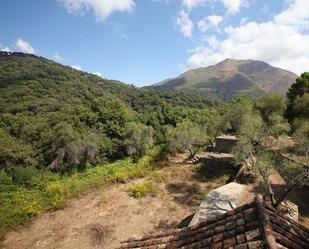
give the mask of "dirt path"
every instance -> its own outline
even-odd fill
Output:
[[[197,172],[194,165],[183,164],[182,157],[177,157],[171,159],[168,167],[156,171],[146,179],[141,179],[135,180],[129,183],[116,185],[103,189],[96,189],[83,194],[69,202],[64,209],[43,214],[27,226],[16,231],[10,232],[2,244],[2,248],[9,249],[41,249],[46,248],[51,249],[55,248],[59,249],[64,248],[68,249],[107,248],[116,248],[121,240],[132,236],[141,235],[154,231],[175,227],[183,219],[196,211],[203,198],[205,193],[225,183],[228,177],[223,175],[217,177],[211,182],[198,181],[196,177]],[[128,194],[128,190],[132,184],[143,181],[151,181],[158,187],[159,191],[158,195],[154,197],[147,197],[139,199],[135,199]]]

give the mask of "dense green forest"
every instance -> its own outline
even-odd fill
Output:
[[[43,58],[19,53],[0,53],[0,224],[0,238],[9,229],[27,220],[47,208],[60,208],[67,198],[86,188],[111,182],[124,181],[129,178],[143,175],[161,160],[166,153],[188,150],[191,158],[200,149],[212,142],[216,135],[227,132],[238,134],[240,139],[234,153],[240,162],[253,154],[260,154],[265,163],[267,153],[258,146],[264,137],[271,136],[292,135],[299,138],[300,149],[296,152],[302,156],[308,156],[309,104],[309,73],[304,73],[290,89],[286,98],[276,94],[268,94],[255,101],[238,98],[227,104],[213,103],[206,98],[195,94],[161,91],[145,88],[138,88],[115,81],[103,79],[95,75],[76,70]]]
[[[213,115],[213,110],[205,107],[212,105],[207,100],[197,96],[178,93],[162,92],[140,89],[119,82],[106,80],[94,75],[75,70],[45,59],[29,55],[16,54],[14,55],[1,55],[0,66],[0,135],[2,140],[0,162],[1,168],[8,171],[14,166],[34,166],[39,168],[48,167],[56,171],[64,171],[81,170],[88,166],[104,162],[109,162],[124,157],[128,154],[125,144],[131,129],[131,133],[133,137],[132,129],[138,131],[141,125],[151,126],[154,130],[154,143],[156,144],[164,142],[164,126],[169,125],[175,126],[180,120],[188,117],[194,120],[206,113],[206,119]],[[140,125],[135,127],[132,123]]]

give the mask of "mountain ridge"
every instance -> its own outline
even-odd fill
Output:
[[[203,95],[216,96],[222,99],[221,95],[227,96],[227,98],[232,98],[240,96],[249,97],[257,97],[266,92],[276,92],[283,95],[295,81],[297,75],[286,70],[274,67],[263,61],[251,60],[238,60],[228,58],[214,65],[189,70],[174,78],[167,79],[150,86],[154,88],[164,90],[175,90],[199,92]]]

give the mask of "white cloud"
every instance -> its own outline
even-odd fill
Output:
[[[205,39],[207,42],[211,47],[211,48],[216,49],[218,49],[220,45],[220,43],[218,39],[213,35],[209,37],[206,37]]]
[[[223,18],[222,16],[215,15],[211,15],[206,18],[209,20],[210,24],[212,24],[214,26],[218,26],[219,23],[222,22]]]
[[[132,11],[135,5],[134,0],[58,0],[63,3],[66,9],[69,13],[78,14],[83,14],[91,9],[93,10],[96,16],[96,20],[99,21],[103,21],[107,19],[113,12],[118,11],[125,12],[125,11],[129,12]]]
[[[81,66],[75,65],[71,65],[72,68],[78,70],[82,70]]]
[[[265,61],[275,66],[290,70],[299,74],[302,72],[307,71],[309,67],[309,34],[302,34],[290,26],[277,24],[273,22],[262,23],[250,22],[236,27],[228,27],[225,31],[228,36],[228,38],[220,42],[216,50],[206,47],[198,47],[193,53],[187,61],[187,67],[192,68],[206,66],[216,63],[226,58],[243,59],[253,59]],[[210,43],[215,42],[210,40]]]
[[[197,7],[206,3],[206,0],[183,0],[182,5],[189,10],[191,10],[193,8]]]
[[[194,25],[189,16],[188,12],[184,11],[186,10],[181,10],[177,18],[176,19],[176,24],[180,31],[181,32],[182,32],[184,36],[191,38],[192,37],[192,33],[193,31]]]
[[[102,77],[102,74],[99,72],[94,72],[93,74],[98,76],[101,77]]]
[[[215,15],[211,15],[204,18],[197,23],[199,24],[197,24],[199,28],[202,32],[206,32],[209,29],[218,27],[219,23],[222,22],[223,18],[222,16]]]
[[[20,38],[18,38],[15,43],[16,48],[20,51],[24,53],[35,54],[35,49],[30,45],[31,44],[25,41]]]
[[[11,52],[11,49],[8,47],[7,47],[0,43],[0,51],[7,52]]]
[[[291,25],[300,30],[309,30],[309,1],[307,0],[291,0],[287,9],[276,16],[275,17],[275,22],[280,24]]]
[[[206,18],[204,18],[198,22],[197,25],[200,30],[200,31],[205,32],[210,28],[209,24]]]
[[[228,13],[230,14],[234,14],[238,12],[240,9],[240,8],[248,6],[248,4],[247,0],[183,0],[182,3],[183,7],[190,11],[191,9],[208,4],[212,5],[217,3],[220,2],[226,8]]]
[[[200,45],[190,51],[191,55],[186,62],[186,69],[207,66],[217,63],[227,58],[242,59],[250,59],[261,60],[281,68],[292,71],[298,74],[309,70],[309,27],[308,23],[309,19],[309,0],[290,0],[284,10],[273,17],[273,20],[266,22],[248,21],[248,19],[242,19],[239,25],[226,27],[224,31],[226,38],[219,41],[216,36],[204,36],[201,41],[207,42],[207,45]]]
[[[228,13],[233,14],[237,13],[240,9],[242,7],[246,7],[248,3],[247,2],[246,0],[220,0],[226,8],[228,12]]]

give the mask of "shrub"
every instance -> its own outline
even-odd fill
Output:
[[[52,207],[52,208],[57,209],[62,208],[64,204],[68,194],[68,192],[64,185],[58,182],[53,182],[55,183],[52,183],[46,187],[46,193],[49,199],[49,202]]]
[[[35,196],[30,193],[28,193],[24,191],[19,191],[14,194],[13,198],[14,208],[13,213],[15,217],[19,217],[21,221],[22,220],[27,220],[27,219],[35,216],[40,212],[41,208],[41,206],[38,201],[37,201]]]
[[[200,183],[194,182],[193,183],[188,185],[187,189],[187,193],[190,195],[196,194],[200,194],[201,192],[201,188],[199,184]]]
[[[8,176],[4,171],[0,170],[0,189],[2,190],[7,189],[5,188],[9,186],[13,184],[12,183],[11,177]]]
[[[128,182],[129,178],[128,173],[122,172],[116,172],[114,178],[115,182],[121,183],[125,183]]]
[[[130,195],[135,198],[141,198],[147,196],[147,195],[156,196],[158,192],[158,187],[151,182],[146,182],[142,183],[137,183],[132,186],[131,187],[129,190]]]
[[[13,169],[12,174],[12,179],[14,184],[23,186],[28,187],[32,186],[33,182],[34,182],[33,180],[37,172],[34,168],[29,167],[25,168],[21,167],[17,167]]]

